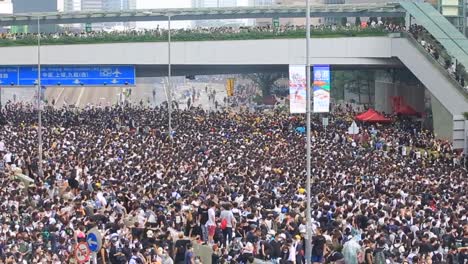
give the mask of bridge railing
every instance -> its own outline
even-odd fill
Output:
[[[452,60],[452,58],[446,53],[442,47],[436,47],[441,57],[436,58],[426,50],[426,49],[411,33],[405,32],[400,33],[407,38],[411,42],[415,45],[415,47],[423,53],[429,61],[431,61],[434,66],[443,72],[447,74],[452,85],[462,92],[462,94],[468,99],[468,90],[461,84],[460,79],[457,80],[455,74],[459,74],[459,78],[463,78],[468,84],[468,75],[462,65],[457,66],[460,67],[458,73],[452,73],[447,69],[446,60]],[[434,45],[436,44],[431,44]]]
[[[241,40],[275,39],[290,38],[304,38],[306,33],[304,28],[297,28],[292,28],[269,29],[257,28],[251,28],[224,30],[213,29],[207,30],[176,30],[172,31],[172,41],[208,41]],[[41,35],[41,41],[42,45],[60,45],[83,44],[116,43],[139,42],[163,42],[167,41],[167,31],[160,31],[151,30],[147,31],[107,32],[44,34]],[[315,38],[354,37],[379,36],[385,36],[389,31],[383,26],[364,28],[354,27],[325,27],[313,28],[310,35]],[[36,45],[37,41],[37,34],[20,34],[0,34],[0,47],[15,46],[29,46]]]

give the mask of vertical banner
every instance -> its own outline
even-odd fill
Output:
[[[330,69],[329,65],[318,65],[313,67],[313,74],[314,78],[313,85],[313,112],[318,113],[326,113],[330,111]]]
[[[289,65],[289,93],[290,109],[290,113],[306,113],[306,65]]]

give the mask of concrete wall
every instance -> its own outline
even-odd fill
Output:
[[[456,116],[454,117],[453,128],[453,145],[458,149],[463,149],[465,154],[468,155],[468,120],[465,120],[464,115],[459,115],[461,116]]]
[[[414,84],[400,83],[397,90],[397,96],[402,96],[404,99],[404,103],[410,106],[414,109],[419,112],[424,112],[425,105],[425,87],[422,85],[418,83]]]
[[[272,65],[305,64],[305,40],[297,39],[285,39],[283,40],[258,40],[224,41],[178,42],[172,44],[172,63],[182,65]],[[41,60],[43,64],[58,65],[95,64],[161,65],[167,64],[167,43],[119,43],[117,44],[96,44],[74,45],[43,46]],[[402,65],[396,60],[392,60],[391,39],[386,37],[370,37],[366,38],[344,38],[312,39],[312,53],[311,64],[348,65]],[[0,65],[29,65],[37,63],[37,47],[5,47],[0,49]]]
[[[433,116],[434,130],[435,137],[449,140],[453,139],[454,123],[453,116],[432,93],[431,96],[431,104]]]
[[[391,97],[398,96],[403,97],[404,103],[410,106],[414,109],[419,112],[424,112],[425,105],[425,87],[416,80],[413,82],[403,82],[397,79],[393,80],[393,77],[391,73],[387,71],[380,70],[376,71],[375,80],[375,106],[376,110],[381,112],[388,113],[392,113],[393,109],[391,99]]]

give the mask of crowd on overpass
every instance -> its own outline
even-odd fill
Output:
[[[8,103],[2,111],[0,117],[0,155],[6,164],[0,185],[0,257],[4,263],[68,263],[78,242],[85,241],[86,232],[96,226],[104,236],[103,248],[98,255],[98,263],[200,263],[192,246],[198,243],[213,247],[212,263],[248,263],[254,258],[283,263],[304,263],[305,213],[305,194],[310,191],[312,198],[313,263],[466,263],[468,255],[467,170],[463,167],[460,153],[453,151],[449,143],[435,139],[429,131],[423,130],[416,123],[402,120],[392,124],[361,124],[361,133],[353,137],[347,134],[354,112],[352,106],[334,106],[328,127],[324,129],[319,118],[313,118],[312,147],[312,189],[305,189],[305,152],[304,117],[283,112],[240,112],[218,111],[208,113],[198,108],[175,110],[172,117],[174,131],[167,132],[168,113],[166,108],[135,106],[76,109],[47,107],[43,114],[43,162],[40,167],[37,156],[37,113],[32,106],[20,103]]]
[[[468,75],[465,68],[461,64],[457,62],[456,58],[451,57],[432,35],[423,27],[419,25],[415,24],[409,28],[408,32],[412,34],[414,37],[431,56],[447,70],[451,77],[455,79],[465,90],[468,94],[468,87],[464,79],[468,77]]]
[[[168,30],[164,28],[160,28],[159,25],[154,29],[140,29],[116,30],[108,31],[104,30],[92,31],[67,31],[52,33],[41,33],[40,36],[44,42],[63,39],[94,39],[96,40],[121,37],[131,38],[134,37],[152,37],[155,41],[159,38],[163,41],[167,40]],[[276,27],[268,25],[266,26],[233,26],[211,27],[200,27],[189,29],[172,29],[171,33],[176,39],[178,35],[191,35],[195,36],[202,35],[206,37],[215,34],[231,34],[254,33],[273,33],[278,34],[296,32],[301,32],[305,31],[305,26],[297,25],[283,25]],[[357,25],[347,23],[344,25],[318,25],[312,26],[312,32],[363,32],[379,31],[383,32],[398,30],[401,28],[389,23],[385,24],[381,21],[370,21],[367,26]],[[37,33],[20,33],[9,32],[0,34],[0,45],[2,40],[6,41],[37,40]]]

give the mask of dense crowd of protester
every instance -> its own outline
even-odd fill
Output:
[[[37,155],[37,114],[33,107],[19,103],[9,103],[0,113],[0,154],[7,165],[1,179],[0,225],[0,258],[5,263],[69,263],[74,257],[73,252],[77,243],[85,241],[86,231],[97,227],[104,236],[103,248],[97,256],[99,263],[202,263],[193,248],[197,244],[205,244],[213,249],[212,263],[249,263],[255,258],[275,263],[304,263],[306,225],[305,196],[310,190],[312,197],[312,262],[317,263],[467,263],[468,252],[467,189],[467,173],[460,153],[453,151],[449,143],[436,140],[430,132],[421,129],[416,123],[400,120],[388,125],[361,125],[361,133],[353,136],[347,134],[353,111],[346,106],[335,107],[326,130],[318,119],[313,119],[312,148],[312,190],[305,189],[305,137],[300,128],[305,126],[303,117],[282,112],[250,112],[206,111],[196,108],[175,111],[172,116],[174,131],[167,133],[168,114],[166,108],[134,106],[76,109],[45,109],[43,115],[43,164],[39,167]],[[30,184],[13,177],[21,172],[34,182]]]

